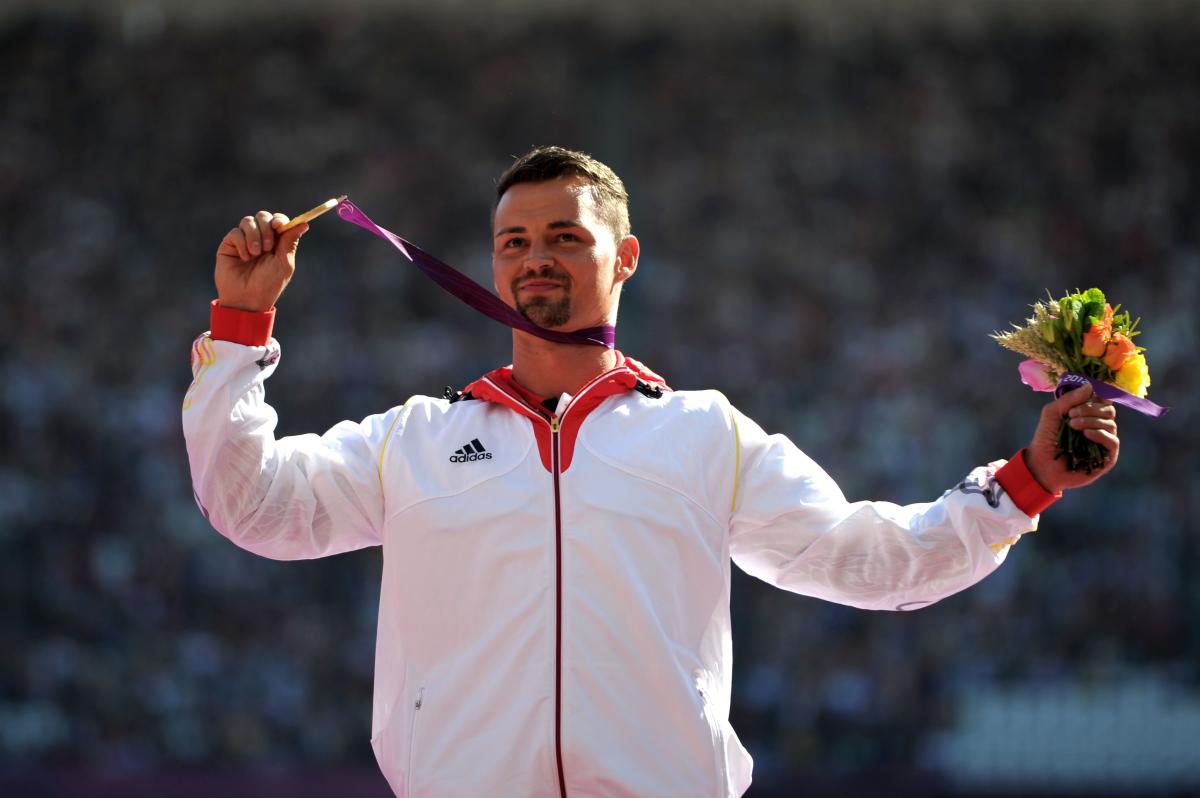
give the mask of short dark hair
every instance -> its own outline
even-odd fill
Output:
[[[538,146],[520,157],[498,178],[493,214],[505,192],[515,184],[544,182],[563,177],[581,177],[592,186],[603,221],[611,230],[617,243],[630,233],[628,206],[628,194],[622,181],[611,168],[585,153],[556,146]]]

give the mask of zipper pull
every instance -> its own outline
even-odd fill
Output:
[[[550,424],[552,433],[557,434],[559,431],[559,419],[556,415],[552,415],[550,419]]]
[[[422,708],[423,698],[424,693],[425,689],[423,687],[419,689],[416,700],[414,705],[414,709],[418,711]]]

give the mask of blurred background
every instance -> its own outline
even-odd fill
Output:
[[[242,552],[208,527],[192,500],[179,418],[192,338],[207,328],[215,246],[242,215],[264,208],[294,214],[344,192],[382,223],[490,285],[488,223],[494,180],[516,155],[545,142],[587,150],[626,180],[644,259],[623,300],[618,345],[682,388],[717,387],[768,430],[786,433],[829,471],[851,499],[932,500],[978,464],[1010,455],[1027,442],[1043,400],[1018,382],[1016,357],[988,339],[1049,292],[1097,285],[1143,320],[1155,400],[1175,409],[1160,421],[1123,412],[1121,465],[1101,485],[1066,496],[984,584],[914,614],[865,613],[783,593],[736,573],[734,726],[757,762],[751,796],[1195,795],[1200,789],[1200,420],[1194,407],[1200,282],[1200,4],[1193,2],[770,2],[315,2],[5,2],[0,3],[0,794],[15,796],[388,796],[368,744],[380,552],[374,549],[317,562],[275,563]],[[284,358],[268,389],[285,434],[314,431],[468,381],[509,359],[509,333],[442,294],[385,244],[330,215],[313,224],[275,326]]]

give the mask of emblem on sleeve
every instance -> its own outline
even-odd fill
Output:
[[[1001,497],[1004,493],[1004,489],[996,480],[994,474],[988,474],[986,479],[980,479],[969,476],[957,485],[951,492],[958,491],[967,494],[976,494],[982,496],[991,508],[999,508]]]

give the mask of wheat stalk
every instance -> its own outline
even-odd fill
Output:
[[[1046,342],[1042,334],[1043,325],[1055,317],[1056,306],[1049,306],[1039,301],[1033,305],[1033,316],[1026,320],[1025,326],[1016,326],[1010,331],[993,333],[991,337],[1006,348],[1024,355],[1037,361],[1055,373],[1056,377],[1068,372],[1070,368],[1060,352],[1054,347]]]

